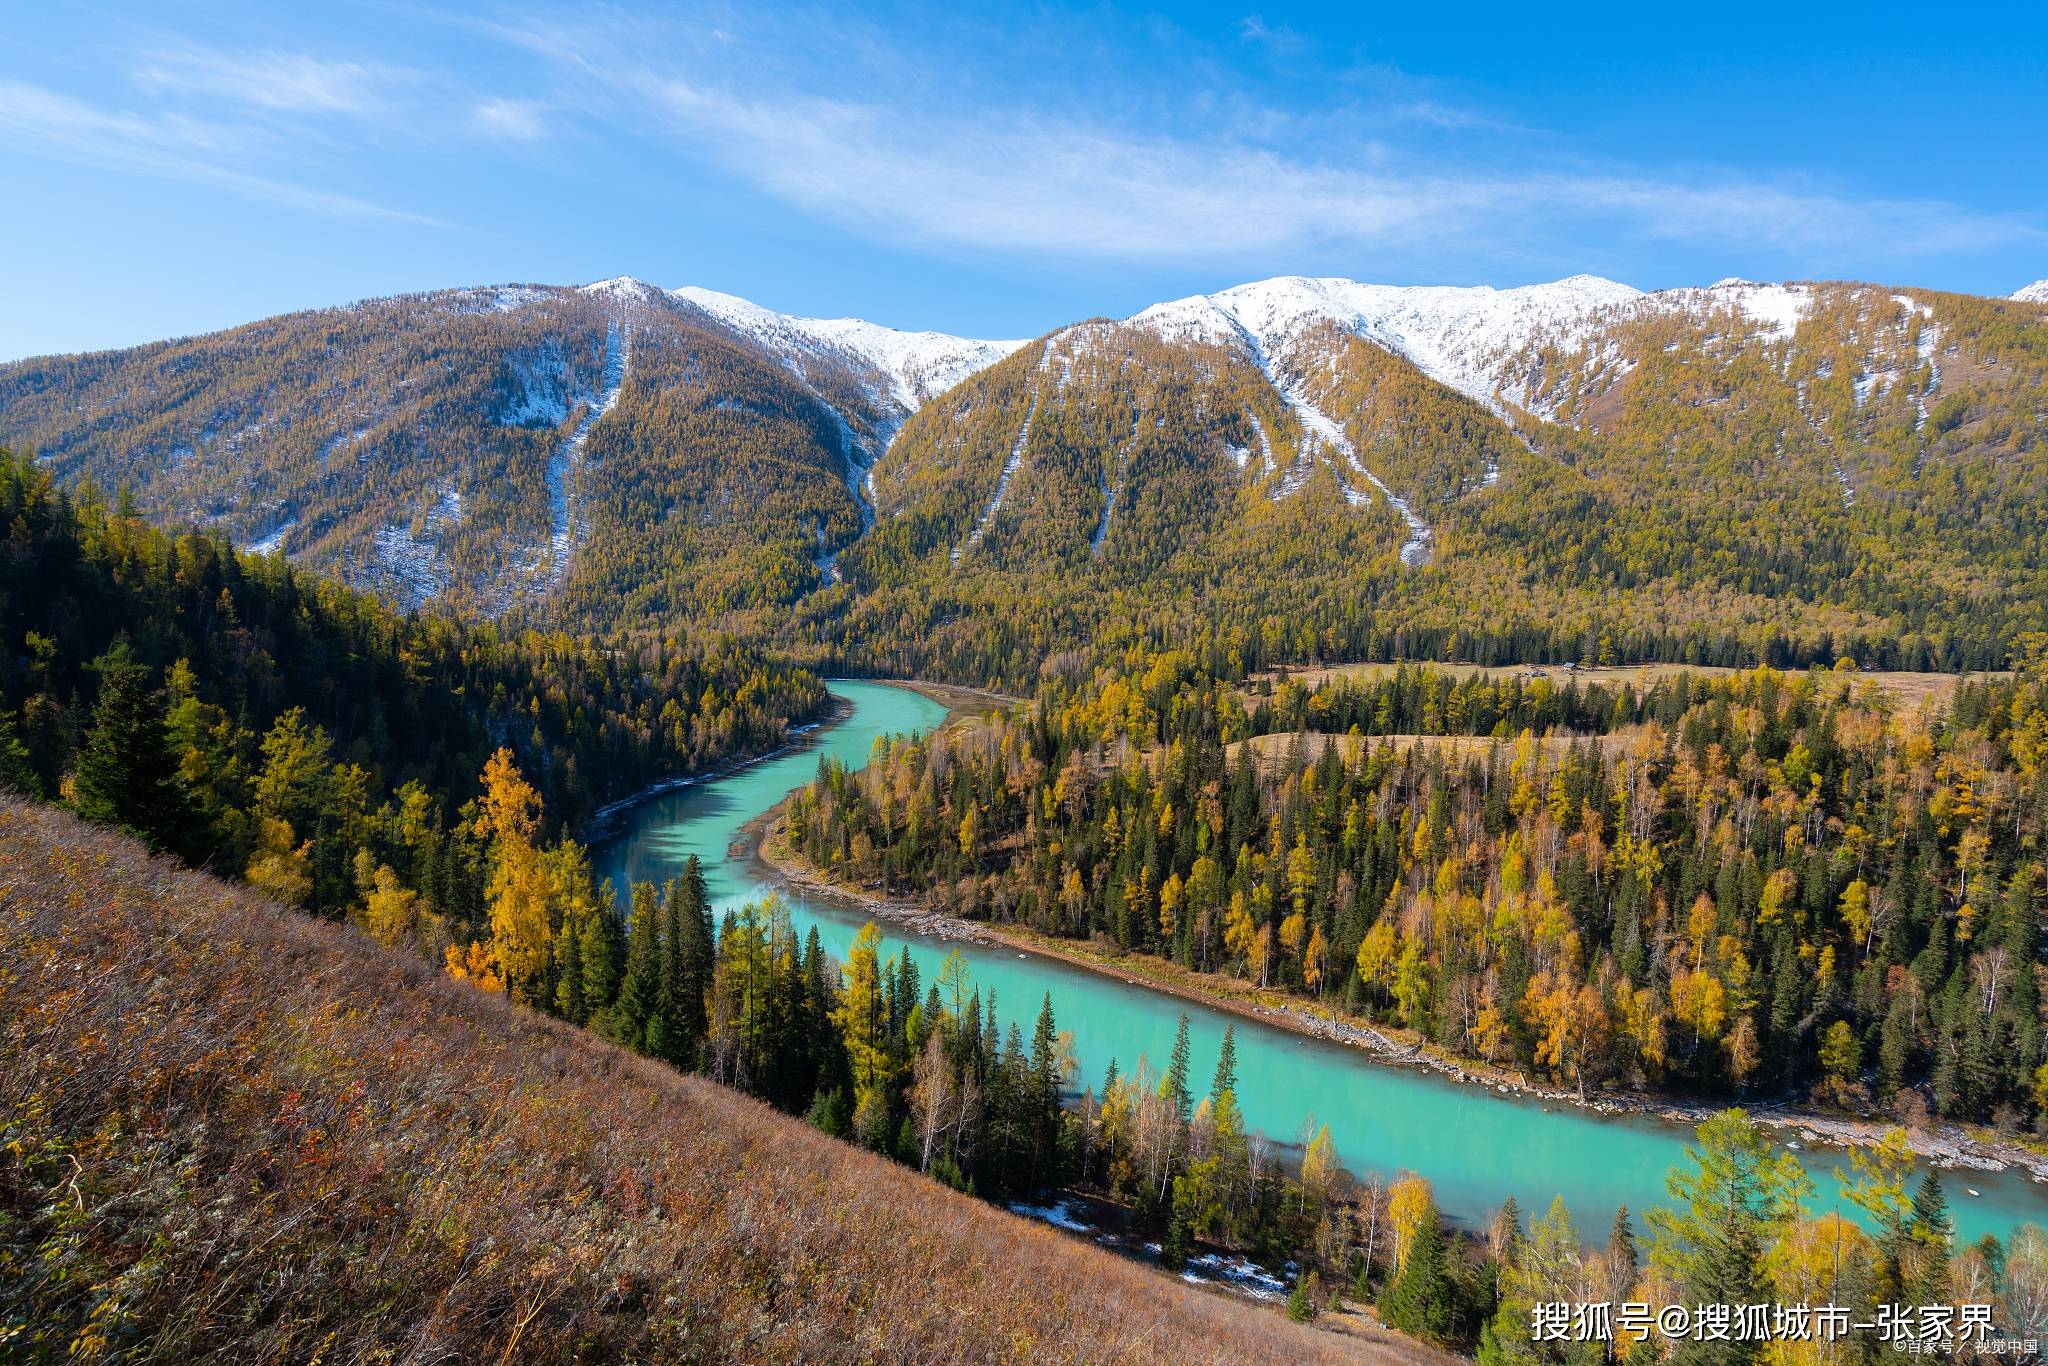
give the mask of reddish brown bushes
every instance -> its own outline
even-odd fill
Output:
[[[135,845],[51,810],[8,802],[0,810],[0,1356],[262,1361],[901,1360],[1319,1359],[1360,1345],[1200,1292],[1002,1213],[830,1139],[745,1098],[616,1049],[240,889],[145,858]]]

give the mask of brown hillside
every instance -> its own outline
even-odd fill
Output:
[[[707,1082],[674,1073],[233,886],[147,858],[137,845],[46,808],[5,801],[0,806],[0,1350],[7,1359],[465,1362],[711,1360],[1319,1360],[1414,1351],[1295,1326],[1276,1313],[1203,1292],[950,1191]]]

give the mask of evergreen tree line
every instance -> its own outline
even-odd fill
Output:
[[[775,746],[793,722],[821,715],[828,699],[818,679],[721,638],[656,640],[629,649],[535,633],[511,635],[433,615],[399,615],[373,598],[300,573],[275,557],[243,557],[212,536],[162,533],[90,493],[63,493],[35,463],[0,452],[0,642],[0,787],[66,801],[89,818],[128,829],[197,865],[250,878],[280,898],[333,916],[401,889],[414,894],[455,943],[481,926],[487,878],[476,805],[466,795],[491,752],[504,747],[535,780],[550,832],[586,820],[601,807],[657,779],[711,767]]]

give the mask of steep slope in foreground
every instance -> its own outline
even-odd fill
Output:
[[[215,880],[148,860],[137,846],[51,809],[0,802],[0,1336],[10,1359],[459,1360],[1322,1360],[1369,1348],[1182,1285],[942,1188],[702,1080],[678,1075]]]

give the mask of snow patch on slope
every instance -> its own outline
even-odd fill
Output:
[[[1409,292],[1339,280],[1291,277],[1153,306],[1129,320],[1168,339],[1204,341],[1243,347],[1296,417],[1306,434],[1296,467],[1281,484],[1276,495],[1285,498],[1305,486],[1315,448],[1325,449],[1346,501],[1357,507],[1371,498],[1349,480],[1354,471],[1371,484],[1408,525],[1409,536],[1399,552],[1404,565],[1421,565],[1428,557],[1432,529],[1366,465],[1340,424],[1311,401],[1300,379],[1286,363],[1296,345],[1312,327],[1331,322],[1406,355],[1410,353],[1386,340],[1385,305],[1391,295]],[[1427,348],[1447,374],[1456,369],[1465,353],[1447,346]],[[1439,290],[1428,293],[1459,296],[1497,291]],[[1469,328],[1463,335],[1467,345],[1481,345]],[[1376,319],[1362,310],[1367,306],[1382,310]],[[1463,374],[1465,382],[1477,384],[1470,374]],[[1437,300],[1447,308],[1458,302]]]
[[[629,276],[618,276],[579,287],[577,293],[620,303],[648,303],[660,299],[665,294],[661,288]]]
[[[448,582],[441,561],[440,543],[447,528],[461,521],[464,498],[457,489],[444,488],[422,521],[420,532],[416,535],[408,523],[394,523],[380,527],[371,536],[375,573],[386,582],[388,590],[407,610],[419,607],[445,591]]]
[[[671,291],[671,296],[696,306],[730,328],[756,340],[783,358],[793,368],[802,357],[836,352],[880,373],[887,385],[888,399],[905,412],[914,411],[927,401],[1027,344],[1026,340],[976,340],[931,331],[905,332],[857,319],[811,319],[782,314],[732,295],[693,286]]]
[[[1582,274],[1557,282],[1502,290],[1489,287],[1404,287],[1366,284],[1342,278],[1283,277],[1236,286],[1221,292],[1153,305],[1130,320],[1169,337],[1217,342],[1250,341],[1256,350],[1284,356],[1309,329],[1328,322],[1411,361],[1431,377],[1498,411],[1505,362],[1536,340],[1551,340],[1567,347],[1586,336],[1603,316],[1645,297],[1642,292],[1610,280]]]
[[[1731,277],[1706,288],[1682,288],[1660,291],[1649,298],[1656,305],[1695,310],[1706,308],[1732,308],[1756,325],[1759,332],[1774,340],[1789,340],[1812,305],[1812,291],[1806,286],[1758,283]]]
[[[1017,437],[1000,473],[997,486],[990,501],[978,518],[964,545],[953,547],[949,557],[952,563],[958,563],[964,553],[980,543],[1004,501],[1012,481],[1021,467],[1040,399],[1044,374],[1049,370],[1053,357],[1053,343],[1049,340],[1036,370],[1026,412]],[[1063,391],[1071,372],[1072,358],[1070,354],[1064,358],[1055,394]]]
[[[573,509],[576,477],[580,474],[585,446],[590,430],[612,410],[621,391],[631,349],[631,329],[614,324],[607,327],[602,391],[598,394],[575,429],[550,458],[545,474],[550,507],[551,528],[541,585],[549,592],[561,585],[576,541],[586,533]]]
[[[1812,290],[1801,285],[1763,284],[1730,278],[1704,288],[1678,288],[1649,293],[1598,276],[1578,275],[1554,282],[1509,288],[1375,285],[1339,278],[1280,277],[1154,305],[1130,319],[1169,338],[1246,345],[1251,351],[1284,356],[1312,328],[1328,323],[1407,359],[1432,378],[1501,413],[1504,401],[1548,415],[1515,370],[1517,357],[1533,346],[1553,345],[1569,354],[1593,339],[1604,326],[1635,316],[1670,311],[1736,310],[1772,341],[1789,338],[1812,305]]]
[[[558,426],[566,419],[572,406],[566,389],[563,357],[558,346],[551,342],[532,354],[507,357],[507,364],[513,395],[498,419],[500,426],[552,428]]]
[[[240,548],[242,553],[250,555],[269,555],[279,552],[289,534],[299,525],[298,517],[290,517],[264,535],[248,542]]]
[[[2015,301],[2037,303],[2048,303],[2048,279],[2043,279],[2018,289],[2009,297]]]

